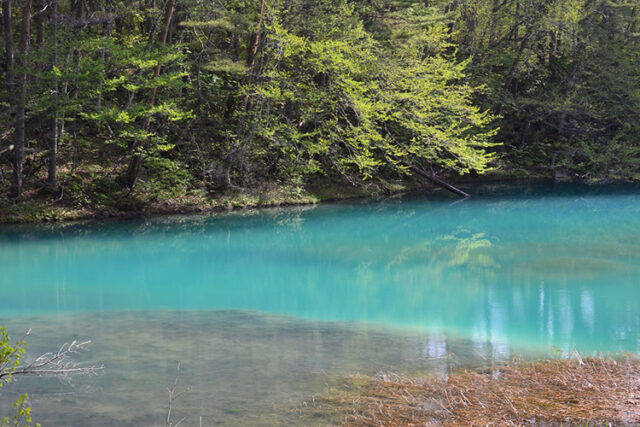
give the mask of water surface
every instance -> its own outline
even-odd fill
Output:
[[[180,382],[192,390],[177,404],[178,410],[189,414],[188,425],[234,425],[303,424],[293,409],[328,386],[341,375],[356,373],[372,374],[383,370],[439,376],[457,367],[483,367],[518,354],[531,357],[576,349],[582,353],[640,351],[640,188],[631,186],[591,187],[537,185],[533,186],[471,188],[475,198],[461,202],[444,194],[224,214],[56,226],[0,227],[0,321],[15,335],[30,327],[35,331],[29,342],[33,355],[76,337],[94,340],[90,352],[82,357],[106,364],[105,374],[64,384],[50,379],[30,379],[10,388],[14,391],[32,390],[37,421],[54,425],[161,425],[166,411],[166,386],[172,384],[178,360],[181,364]],[[6,413],[11,391],[2,390],[0,408]]]

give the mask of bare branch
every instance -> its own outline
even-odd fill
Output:
[[[71,358],[73,356],[87,350],[87,346],[92,342],[88,341],[79,342],[74,340],[73,342],[63,344],[57,352],[50,352],[42,354],[26,367],[17,369],[11,375],[31,375],[35,376],[50,375],[54,375],[68,380],[71,375],[95,373],[104,369],[104,365],[97,365],[83,366]],[[25,336],[29,335],[31,331],[30,329]],[[0,376],[1,379],[5,373],[1,373]]]
[[[173,410],[173,405],[176,400],[181,396],[186,393],[190,391],[190,386],[180,392],[176,392],[178,386],[180,371],[180,362],[178,362],[176,376],[172,388],[167,388],[169,395],[169,404],[166,423],[166,427],[178,427],[182,422],[186,420],[186,417],[183,417],[178,421],[174,424],[171,419]]]

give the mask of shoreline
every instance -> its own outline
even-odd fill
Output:
[[[18,203],[14,203],[7,198],[0,199],[0,226],[61,223],[81,221],[121,220],[151,218],[182,215],[205,214],[286,207],[306,206],[351,200],[366,199],[374,200],[413,194],[434,195],[446,194],[446,190],[427,183],[414,181],[404,181],[385,183],[385,188],[375,184],[363,187],[356,187],[349,184],[328,181],[324,183],[316,183],[301,191],[283,187],[276,187],[224,193],[213,196],[209,194],[182,195],[178,198],[162,199],[143,204],[135,208],[112,206],[107,207],[103,206],[94,207],[54,202],[48,194],[35,194]],[[497,174],[478,177],[460,177],[450,180],[451,183],[465,187],[472,186],[541,184],[581,184],[587,186],[629,184],[629,181],[613,181],[604,179],[595,181],[559,181],[547,176],[515,177],[506,174]]]
[[[81,221],[121,220],[165,217],[185,215],[207,214],[286,207],[305,206],[359,199],[374,199],[383,195],[379,190],[371,191],[354,187],[334,193],[330,197],[311,191],[307,191],[301,195],[288,193],[285,189],[277,189],[275,196],[268,191],[253,191],[224,194],[218,196],[184,200],[180,203],[173,200],[161,200],[145,206],[141,209],[128,210],[124,209],[80,206],[56,205],[52,200],[28,200],[14,204],[0,204],[0,226],[75,222]],[[406,187],[385,195],[391,197],[417,190],[419,187]]]

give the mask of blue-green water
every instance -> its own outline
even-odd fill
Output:
[[[35,399],[43,409],[42,417],[54,423],[87,423],[81,414],[67,419],[76,407],[97,406],[86,415],[95,424],[153,425],[163,420],[164,387],[172,382],[174,364],[180,360],[193,397],[186,401],[192,423],[240,425],[257,412],[265,419],[251,418],[250,424],[297,422],[281,403],[301,401],[322,389],[331,375],[386,370],[442,374],[453,366],[478,366],[516,354],[529,356],[574,349],[584,353],[621,351],[640,352],[640,187],[588,187],[539,185],[533,186],[470,188],[476,197],[459,203],[444,194],[238,213],[46,227],[0,227],[0,321],[16,333],[34,327],[33,351],[49,348],[77,336],[94,340],[89,359],[106,363],[106,374],[79,382],[88,389],[60,400],[70,386],[48,384]]]

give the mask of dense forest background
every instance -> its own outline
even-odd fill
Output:
[[[36,199],[76,206],[136,209],[153,202],[179,203],[257,189],[284,188],[293,196],[318,183],[338,182],[391,190],[395,182],[482,174],[489,171],[511,177],[562,177],[586,180],[640,179],[640,4],[637,0],[331,0],[2,0],[2,57],[0,99],[0,204],[13,205]]]

